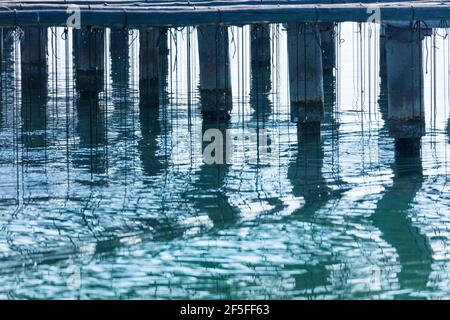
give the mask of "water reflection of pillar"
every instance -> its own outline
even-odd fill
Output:
[[[20,109],[23,126],[23,143],[25,148],[40,148],[45,147],[46,143],[45,139],[46,137],[47,116],[46,111],[46,105],[47,99],[46,95],[43,95],[42,88],[32,86],[27,82],[22,80],[22,88],[21,92],[22,96],[22,104]]]
[[[449,140],[449,144],[450,142],[450,119],[449,117],[447,124],[447,133]]]
[[[322,170],[324,155],[320,132],[320,128],[318,124],[306,124],[298,127],[297,132],[298,148],[297,155],[294,161],[289,164],[288,171],[288,177],[293,187],[292,192],[294,196],[303,198],[304,202],[303,206],[295,211],[291,217],[303,221],[312,222],[314,214],[328,202],[331,196],[330,191],[323,176]],[[299,269],[303,272],[294,275],[295,284],[296,290],[306,290],[310,288],[315,288],[319,286],[326,286],[329,282],[328,278],[330,273],[324,264],[310,265],[307,260]]]
[[[198,178],[195,183],[195,200],[194,198],[195,207],[202,212],[206,213],[216,227],[226,224],[232,223],[237,217],[237,211],[231,207],[229,202],[229,198],[224,187],[225,181],[228,171],[229,164],[225,163],[226,153],[226,130],[228,127],[228,123],[221,122],[221,123],[214,122],[214,123],[205,122],[205,119],[202,126],[202,137],[208,129],[219,130],[223,138],[223,146],[224,164],[211,164],[203,163],[198,173]],[[206,146],[211,142],[205,140],[202,144],[202,152],[204,151]]]
[[[294,196],[303,198],[305,203],[296,213],[301,213],[305,217],[311,216],[329,200],[330,192],[322,173],[323,160],[324,156],[319,126],[315,124],[313,125],[304,125],[299,127],[297,131],[298,147],[297,158],[289,165],[288,172],[288,176],[293,186],[293,192]]]
[[[159,148],[158,139],[162,131],[159,115],[159,107],[152,108],[148,107],[145,103],[141,103],[139,112],[140,126],[142,137],[138,143],[139,152],[143,170],[146,176],[145,178],[150,178],[158,174],[167,165],[162,156],[158,155]]]
[[[98,174],[102,174],[106,172],[107,164],[105,148],[106,136],[106,131],[105,127],[106,119],[106,112],[100,108],[98,96],[95,92],[91,94],[84,94],[79,97],[76,102],[78,120],[76,128],[79,139],[80,152],[74,154],[74,163],[80,166],[89,168],[90,175]]]
[[[403,156],[396,153],[395,162],[392,166],[394,174],[392,186],[388,187],[385,191],[383,196],[378,202],[374,213],[372,217],[374,224],[382,233],[383,239],[391,245],[397,252],[401,269],[398,278],[402,289],[411,289],[415,292],[425,288],[431,271],[432,257],[432,253],[427,241],[426,237],[421,234],[418,229],[412,226],[411,220],[407,215],[416,194],[421,187],[423,182],[422,166],[421,161],[419,156]]]

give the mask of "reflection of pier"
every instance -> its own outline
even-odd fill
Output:
[[[395,162],[392,166],[394,173],[393,184],[385,190],[383,196],[378,202],[374,213],[372,217],[374,224],[382,233],[383,239],[396,250],[401,268],[398,278],[402,289],[408,289],[423,288],[426,286],[431,269],[432,257],[431,249],[428,244],[428,240],[417,228],[413,226],[411,220],[408,216],[409,210],[414,199],[417,193],[420,189],[423,181],[421,159],[417,156],[404,156],[396,154]]]
[[[303,197],[304,201],[304,205],[299,210],[303,213],[308,216],[312,215],[329,201],[329,191],[322,173],[323,160],[324,154],[321,140],[320,131],[317,126],[310,126],[304,125],[298,128],[297,132],[298,146],[298,150],[296,160],[289,167],[288,176],[293,186],[293,194],[297,197]]]
[[[230,205],[224,186],[227,173],[229,169],[227,163],[215,163],[213,164],[203,164],[197,174],[198,178],[194,185],[197,192],[201,192],[202,195],[197,194],[194,201],[195,207],[199,210],[206,213],[216,227],[222,225],[232,223],[237,217],[237,213]],[[202,128],[202,137],[207,129],[217,129],[218,124],[223,137],[226,137],[226,130],[228,126],[228,122],[223,122],[219,124],[215,122],[211,123],[204,122]],[[223,162],[225,161],[226,149],[226,143],[222,143],[222,155],[224,155]],[[202,150],[210,143],[208,141],[203,143]],[[215,152],[220,152],[220,150],[215,150]]]
[[[80,140],[79,145],[82,151],[80,154],[74,154],[74,163],[80,166],[88,168],[91,175],[98,174],[102,174],[106,172],[106,162],[105,145],[106,141],[105,136],[105,113],[99,105],[99,101],[97,95],[81,95],[77,102],[77,107],[78,123],[76,129]]]

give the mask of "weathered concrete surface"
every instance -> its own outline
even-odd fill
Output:
[[[251,56],[251,65],[270,65],[271,61],[271,49],[270,28],[270,24],[256,24],[250,26]]]
[[[73,38],[74,62],[75,67],[76,87],[81,94],[95,94],[103,91],[104,81],[105,55],[105,30],[96,28],[83,28],[79,30],[74,29]]]
[[[332,23],[320,23],[319,26],[321,42],[323,71],[327,73],[332,73],[336,65],[336,43],[335,38],[336,34],[335,29],[335,23],[331,22]]]
[[[22,81],[24,86],[31,88],[47,86],[47,43],[48,41],[47,28],[33,27],[28,27],[23,29],[24,33],[20,46],[21,54],[21,59]]]
[[[202,113],[207,117],[228,118],[228,112],[232,107],[231,77],[230,64],[229,49],[228,28],[219,26],[203,26],[197,28],[200,69],[200,90]]]
[[[289,62],[289,82],[291,105],[291,117],[292,121],[301,123],[314,122],[321,122],[323,118],[324,110],[323,76],[322,59],[322,53],[320,37],[320,32],[317,24],[297,23],[289,23],[287,27],[288,50]]]
[[[139,58],[140,59],[139,66],[139,81],[141,105],[151,106],[155,107],[159,105],[160,91],[160,85],[162,73],[161,66],[161,54],[167,51],[167,29],[163,28],[149,28],[145,29],[141,29],[139,37],[140,41]]]
[[[397,139],[421,138],[424,134],[424,112],[423,81],[422,48],[422,41],[425,34],[421,29],[399,28],[388,26],[386,28],[386,63],[388,95],[388,119],[390,132],[391,136]]]

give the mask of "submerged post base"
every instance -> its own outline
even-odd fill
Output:
[[[232,109],[231,95],[231,91],[227,90],[206,90],[204,89],[200,91],[201,109],[204,120],[208,121],[221,120],[226,120],[230,119],[229,111]]]
[[[420,138],[424,135],[425,129],[425,124],[423,119],[417,119],[404,121],[394,120],[390,119],[388,123],[389,127],[389,132],[391,136],[397,139],[411,139]]]
[[[305,102],[291,102],[291,121],[301,123],[319,123],[319,125],[322,120],[324,115],[324,105],[322,101],[309,101]]]
[[[421,144],[421,138],[397,138],[399,139],[395,139],[395,151],[397,155],[404,156],[416,156],[420,154]]]
[[[213,112],[222,113],[228,113],[232,108],[232,97],[231,90],[217,90],[201,89],[200,94],[202,113],[215,113]]]

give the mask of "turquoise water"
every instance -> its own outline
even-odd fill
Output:
[[[346,23],[339,26],[337,64],[334,74],[324,77],[326,112],[320,135],[298,130],[289,115],[286,33],[281,25],[272,26],[272,65],[269,71],[252,71],[250,67],[248,27],[230,29],[233,94],[233,110],[229,122],[203,123],[199,106],[196,34],[195,29],[171,30],[169,40],[168,77],[159,108],[148,109],[139,103],[137,30],[130,33],[130,47],[127,53],[107,50],[106,88],[97,98],[79,98],[74,91],[70,41],[61,40],[62,29],[49,30],[49,74],[47,92],[41,97],[21,85],[18,40],[3,62],[0,129],[0,297],[13,299],[34,298],[118,298],[196,299],[237,298],[251,299],[450,298],[450,239],[449,134],[447,127],[449,96],[449,41],[443,28],[424,42],[426,136],[422,140],[422,151],[417,157],[396,156],[386,122],[387,104],[384,84],[378,77],[378,30],[375,26]],[[245,136],[255,129],[267,129],[269,140],[265,162],[258,157],[257,141],[250,139],[233,140],[232,160],[226,165],[205,165],[202,160],[200,133],[209,128],[230,129],[238,136]]]

